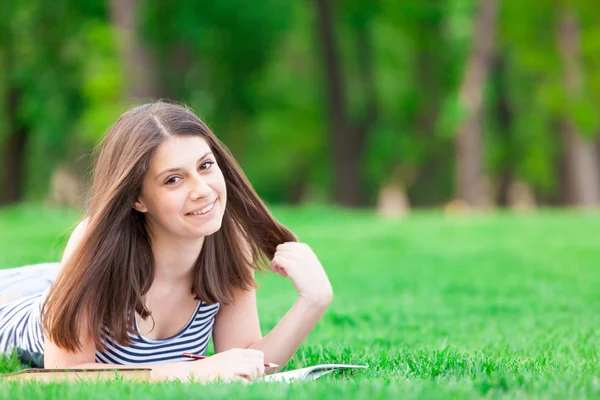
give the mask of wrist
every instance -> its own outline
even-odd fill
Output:
[[[298,303],[299,303],[306,307],[310,309],[324,312],[328,307],[332,300],[333,296],[330,292],[316,296],[312,296],[308,297],[301,294],[298,299]]]
[[[172,362],[152,365],[151,376],[151,381],[166,381],[179,380],[183,382],[194,381],[201,382],[203,383],[209,381],[211,377],[202,361],[205,360],[196,360],[198,361],[184,362]]]

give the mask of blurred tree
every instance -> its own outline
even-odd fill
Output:
[[[368,187],[371,195],[389,180],[398,179],[408,192],[412,203],[419,205],[437,205],[451,195],[452,176],[451,169],[452,152],[450,134],[440,134],[438,126],[442,104],[456,86],[460,69],[456,60],[464,58],[461,51],[454,52],[458,46],[453,34],[449,35],[447,26],[449,2],[429,0],[420,2],[382,2],[377,4],[372,27],[373,32],[374,62],[378,116],[367,140],[366,166],[368,170]],[[353,87],[351,99],[356,97],[357,89]],[[455,127],[443,129],[453,131]]]
[[[494,107],[489,112],[490,118],[496,120],[492,122],[497,124],[498,136],[498,143],[494,143],[500,148],[497,152],[502,152],[501,158],[498,162],[497,170],[497,191],[495,201],[499,206],[507,206],[509,202],[509,194],[510,188],[515,179],[515,175],[514,166],[516,162],[517,153],[513,149],[517,146],[514,144],[515,138],[512,129],[513,122],[512,117],[513,111],[508,96],[508,76],[505,56],[502,51],[499,51],[492,68],[492,77],[496,99]]]
[[[459,92],[460,101],[465,110],[464,120],[460,123],[456,138],[456,161],[457,197],[467,203],[472,207],[480,207],[484,200],[482,170],[482,135],[481,131],[482,123],[482,107],[484,103],[484,87],[489,71],[494,50],[494,46],[498,4],[496,0],[481,0],[478,4],[478,9],[474,20],[473,41],[464,72],[464,76]]]
[[[0,191],[0,204],[12,203],[20,201],[24,192],[25,172],[25,151],[30,129],[19,118],[19,108],[22,104],[21,96],[18,88],[10,78],[15,72],[15,51],[11,33],[6,28],[0,33],[0,37],[4,38],[1,64],[4,75],[10,77],[3,83],[4,101],[2,101],[5,116],[3,125],[5,133],[2,142],[2,176],[0,180],[2,191]]]
[[[360,191],[355,205],[365,205],[366,175],[362,172],[365,161],[366,144],[368,137],[372,135],[378,123],[380,115],[380,105],[375,74],[375,54],[373,28],[380,10],[380,1],[353,0],[344,2],[342,19],[348,22],[354,59],[350,65],[355,65],[354,78],[356,82],[354,87],[350,86],[352,95],[348,100],[350,114],[351,128],[354,132],[354,138],[355,148],[352,149],[354,153],[346,154],[346,157],[354,156],[356,164],[356,184],[360,185]]]
[[[448,201],[453,194],[480,199],[482,176],[492,181],[499,203],[507,204],[512,187],[531,186],[541,203],[597,203],[599,182],[595,158],[599,157],[600,105],[600,3],[589,0],[539,2],[451,0],[424,0],[420,2],[388,2],[361,0],[299,2],[278,0],[250,3],[239,0],[159,0],[91,1],[58,0],[50,4],[34,1],[0,3],[0,157],[2,186],[0,202],[42,197],[57,163],[87,152],[131,101],[140,102],[164,96],[191,105],[235,154],[260,194],[269,202],[333,201],[346,205],[372,204],[381,188],[392,179],[405,188],[413,205],[436,205]],[[481,22],[498,20],[498,40],[493,40],[493,24]],[[571,11],[576,23],[568,22],[564,9]]]
[[[160,91],[157,73],[157,66],[151,50],[145,44],[141,38],[140,21],[142,0],[110,0],[110,14],[112,22],[117,32],[121,57],[125,66],[125,73],[128,78],[126,82],[128,101],[145,103],[149,101],[164,97]]]
[[[325,0],[315,0],[318,20],[319,38],[322,45],[323,78],[325,82],[330,140],[331,151],[333,158],[333,198],[336,203],[347,206],[359,206],[363,203],[362,183],[360,177],[361,154],[365,137],[365,131],[357,129],[353,126],[349,117],[343,68],[339,53],[339,47],[335,32],[335,10],[331,1]]]
[[[585,137],[579,132],[575,121],[568,116],[561,121],[562,139],[564,144],[566,188],[569,203],[579,206],[591,208],[600,205],[600,179],[598,154],[593,140]],[[579,100],[582,96],[584,75],[584,69],[582,65],[583,58],[580,50],[581,44],[579,23],[573,9],[564,9],[560,14],[560,20],[558,24],[558,37],[559,47],[563,58],[564,72],[564,88],[568,99],[576,104],[581,104]]]
[[[3,101],[1,105],[2,150],[3,189],[0,195],[0,202],[12,202],[22,200],[26,192],[45,193],[53,167],[60,159],[73,134],[74,125],[81,108],[81,103],[77,89],[80,77],[78,62],[79,56],[76,41],[83,11],[91,6],[77,7],[78,2],[70,0],[59,0],[49,5],[43,1],[34,0],[29,2],[3,2],[0,21],[0,48],[3,77],[0,88]]]
[[[324,202],[330,200],[331,174],[331,158],[324,133],[325,101],[315,78],[321,69],[316,54],[317,42],[314,38],[314,24],[315,18],[313,4],[306,2],[294,2],[289,14],[294,16],[284,34],[281,43],[254,82],[253,89],[255,96],[256,117],[248,123],[252,139],[248,143],[245,170],[259,193],[269,201],[290,203],[309,202]]]
[[[498,180],[498,196],[501,201],[507,201],[508,189],[517,182],[523,182],[534,187],[539,198],[545,201],[555,201],[558,184],[556,177],[558,173],[557,161],[560,151],[557,141],[558,137],[554,125],[560,96],[561,82],[557,80],[559,63],[554,42],[553,6],[549,3],[523,3],[517,0],[502,0],[499,47],[489,101],[492,105],[487,116],[488,133],[485,145],[490,175]]]

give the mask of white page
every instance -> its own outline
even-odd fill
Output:
[[[299,380],[313,380],[318,378],[323,375],[327,374],[339,369],[358,368],[362,369],[367,368],[367,366],[340,364],[322,364],[314,366],[288,371],[264,376],[263,380],[270,382],[291,382]]]

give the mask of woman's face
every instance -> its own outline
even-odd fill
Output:
[[[209,146],[203,138],[196,136],[173,136],[157,148],[143,182],[141,193],[133,208],[144,213],[151,235],[163,234],[186,237],[202,237],[213,234],[220,229],[226,205],[226,187],[223,175]]]

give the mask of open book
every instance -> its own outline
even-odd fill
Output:
[[[324,375],[339,369],[364,369],[368,366],[341,364],[322,364],[309,367],[298,369],[288,371],[264,376],[263,380],[270,382],[291,382],[301,380],[314,380]]]
[[[125,380],[150,381],[151,377],[151,369],[147,368],[122,368],[118,369],[25,369],[17,372],[0,375],[1,381],[28,381],[32,380],[44,382],[71,381],[104,380],[120,379]],[[270,382],[291,382],[299,380],[313,380],[339,369],[360,368],[367,368],[366,366],[339,364],[323,364],[264,376],[262,380]]]

